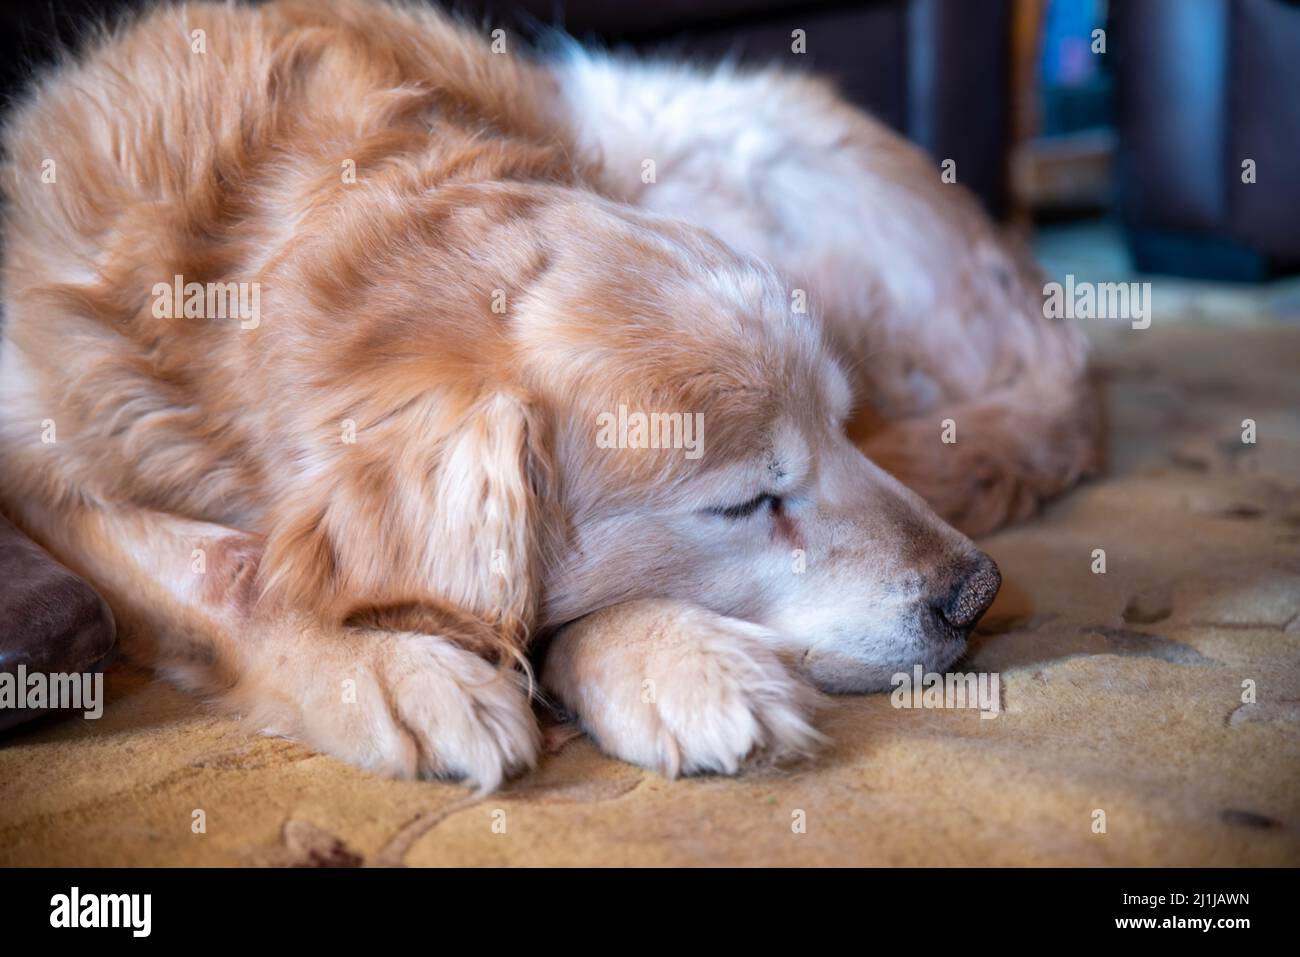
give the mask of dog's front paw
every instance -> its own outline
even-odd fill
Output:
[[[509,775],[534,765],[540,748],[540,733],[519,674],[496,666],[445,639],[428,635],[354,630],[341,641],[317,643],[312,658],[294,662],[282,660],[279,668],[259,676],[258,689],[245,688],[246,697],[254,703],[249,718],[270,732],[292,736],[351,763],[397,777],[445,777],[465,779],[484,791],[494,790]]]
[[[418,748],[418,772],[423,776],[465,778],[477,784],[482,791],[494,790],[507,776],[535,765],[540,746],[540,732],[519,673],[495,666],[477,655],[441,638],[420,635],[396,636],[394,652],[383,658],[381,668],[391,713],[399,725],[406,730]]]
[[[783,761],[812,753],[824,739],[808,722],[818,695],[790,674],[774,652],[772,636],[759,626],[679,603],[635,602],[610,608],[575,623],[558,636],[548,655],[544,680],[606,750],[627,761],[660,771],[669,777],[700,772],[734,773],[750,763]]]

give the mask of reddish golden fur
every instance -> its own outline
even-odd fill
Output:
[[[5,408],[0,505],[69,564],[106,591],[134,649],[193,687],[224,692],[258,726],[304,737],[357,762],[396,772],[461,773],[491,787],[503,772],[531,762],[537,738],[512,686],[460,648],[499,660],[517,659],[545,617],[543,587],[557,551],[573,548],[572,527],[598,504],[651,500],[702,471],[679,457],[648,455],[609,458],[597,480],[560,467],[575,458],[576,431],[613,406],[695,410],[728,427],[710,433],[710,470],[742,462],[778,416],[809,433],[839,422],[838,372],[808,320],[787,316],[784,290],[771,268],[736,254],[706,233],[617,203],[569,129],[552,76],[426,10],[288,0],[258,8],[201,5],[160,10],[52,76],[18,109],[6,134]],[[992,454],[988,475],[937,459],[904,423],[866,439],[866,446],[952,517],[984,529],[1056,493],[1089,464],[1092,428],[1085,415],[1069,428],[1047,466]],[[261,317],[255,329],[153,314],[154,284],[183,275],[185,282],[242,281],[261,286]],[[322,704],[333,683],[361,674],[388,696],[395,730],[372,734],[375,718],[333,713]],[[1007,448],[1036,442],[1072,413],[1057,407],[1030,436],[996,423],[1006,392],[989,399],[994,427],[1006,428]],[[796,713],[770,720],[801,751],[811,735]],[[420,701],[479,697],[462,713],[420,711]],[[427,724],[465,744],[446,754],[431,746]],[[1061,363],[1074,383],[1083,351],[1075,344]],[[497,728],[495,744],[473,739],[471,722]],[[205,578],[185,578],[184,565],[200,551]],[[781,541],[802,543],[797,524],[782,518]],[[892,487],[903,516],[921,507]],[[967,548],[948,532],[929,536],[944,547]],[[191,52],[191,31],[201,29],[208,53]],[[42,422],[52,420],[58,439],[40,443]],[[55,158],[56,183],[35,178]]]
[[[529,184],[570,182],[578,175],[546,114],[542,78],[430,14],[414,32],[403,17],[374,17],[364,5],[284,4],[262,11],[193,6],[183,14],[162,12],[114,42],[113,59],[83,67],[77,83],[50,86],[10,130],[13,178],[57,155],[57,179],[76,190],[14,190],[5,284],[14,317],[8,336],[59,400],[49,412],[78,457],[68,470],[42,470],[46,497],[91,496],[260,530],[268,538],[262,580],[270,599],[282,598],[342,618],[381,615],[427,600],[424,587],[401,572],[415,567],[414,542],[382,531],[410,522],[393,483],[427,483],[439,453],[391,463],[409,429],[437,433],[443,444],[502,440],[531,445],[532,414],[487,387],[511,379],[509,349],[492,347],[501,318],[486,308],[494,288],[524,289],[546,263],[535,220],[545,201]],[[200,283],[235,276],[262,283],[265,324],[242,338],[219,324],[192,323],[178,336],[175,320],[153,317],[149,290],[157,280],[175,275]],[[322,455],[348,417],[373,441],[338,465],[333,481],[315,488],[285,481],[284,457]],[[530,595],[495,593],[472,609],[517,638],[534,612]],[[93,283],[63,279],[68,251],[51,247],[69,235],[94,245],[75,252],[99,270]],[[430,252],[424,271],[404,272],[402,244],[419,244]],[[210,54],[186,54],[181,27],[204,29]],[[376,540],[348,541],[344,521],[381,531]],[[287,384],[302,410],[275,418]],[[365,172],[354,185],[342,182],[339,156]],[[101,343],[83,331],[90,321],[111,332]],[[283,235],[287,213],[298,220],[292,235]],[[164,66],[181,78],[149,77]]]

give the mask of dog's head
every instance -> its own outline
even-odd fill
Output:
[[[1000,584],[996,566],[914,494],[862,455],[844,434],[852,393],[801,290],[788,290],[770,268],[735,252],[702,230],[566,191],[493,189],[444,198],[435,222],[439,256],[420,256],[414,243],[368,271],[359,302],[337,288],[356,272],[324,259],[302,284],[339,316],[375,312],[400,318],[383,324],[331,322],[330,401],[320,411],[322,431],[346,416],[368,435],[365,444],[329,446],[343,480],[306,489],[267,545],[274,586],[351,620],[382,615],[388,627],[451,629],[476,647],[514,649],[528,632],[563,624],[610,605],[637,599],[678,599],[764,625],[821,687],[845,691],[881,688],[916,664],[938,671],[952,663]],[[400,320],[426,314],[430,298],[443,303],[430,339],[424,324]],[[428,582],[438,582],[440,606],[431,619]]]
[[[552,251],[547,268],[516,309],[517,374],[538,408],[548,410],[547,449],[533,451],[547,474],[545,492],[558,514],[536,543],[542,625],[555,626],[614,603],[645,598],[681,599],[765,625],[798,657],[806,673],[827,691],[860,691],[887,687],[892,675],[916,665],[942,671],[962,653],[968,632],[992,601],[1001,581],[995,564],[916,496],[858,452],[843,432],[852,401],[847,379],[826,347],[799,291],[787,289],[770,270],[692,228],[613,207],[556,212],[548,228],[574,238]]]

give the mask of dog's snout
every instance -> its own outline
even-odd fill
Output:
[[[974,625],[993,603],[1001,584],[1000,571],[992,559],[981,553],[975,561],[963,569],[948,593],[933,602],[935,609],[947,624],[953,628],[968,629]]]

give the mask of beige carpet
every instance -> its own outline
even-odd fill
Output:
[[[0,738],[0,864],[463,864],[1220,865],[1300,865],[1300,326],[1161,324],[1147,331],[1098,330],[1100,365],[1108,374],[1114,436],[1111,475],[1078,490],[1039,519],[986,542],[1007,582],[974,647],[972,668],[1002,672],[1004,714],[990,721],[964,710],[893,710],[888,695],[834,699],[821,721],[835,745],[820,761],[779,772],[672,782],[601,756],[585,737],[563,745],[531,776],[481,801],[454,785],[382,781],[284,741],[244,737],[233,723],[207,716],[189,700],[123,665],[112,670],[103,720],[44,723]],[[1241,444],[1243,418],[1257,420],[1258,444]],[[1107,574],[1092,574],[1092,551],[1106,551]],[[1245,680],[1254,681],[1256,702],[1242,703]],[[194,833],[195,810],[204,812],[206,833]],[[1097,810],[1105,812],[1105,833],[1093,833]]]

